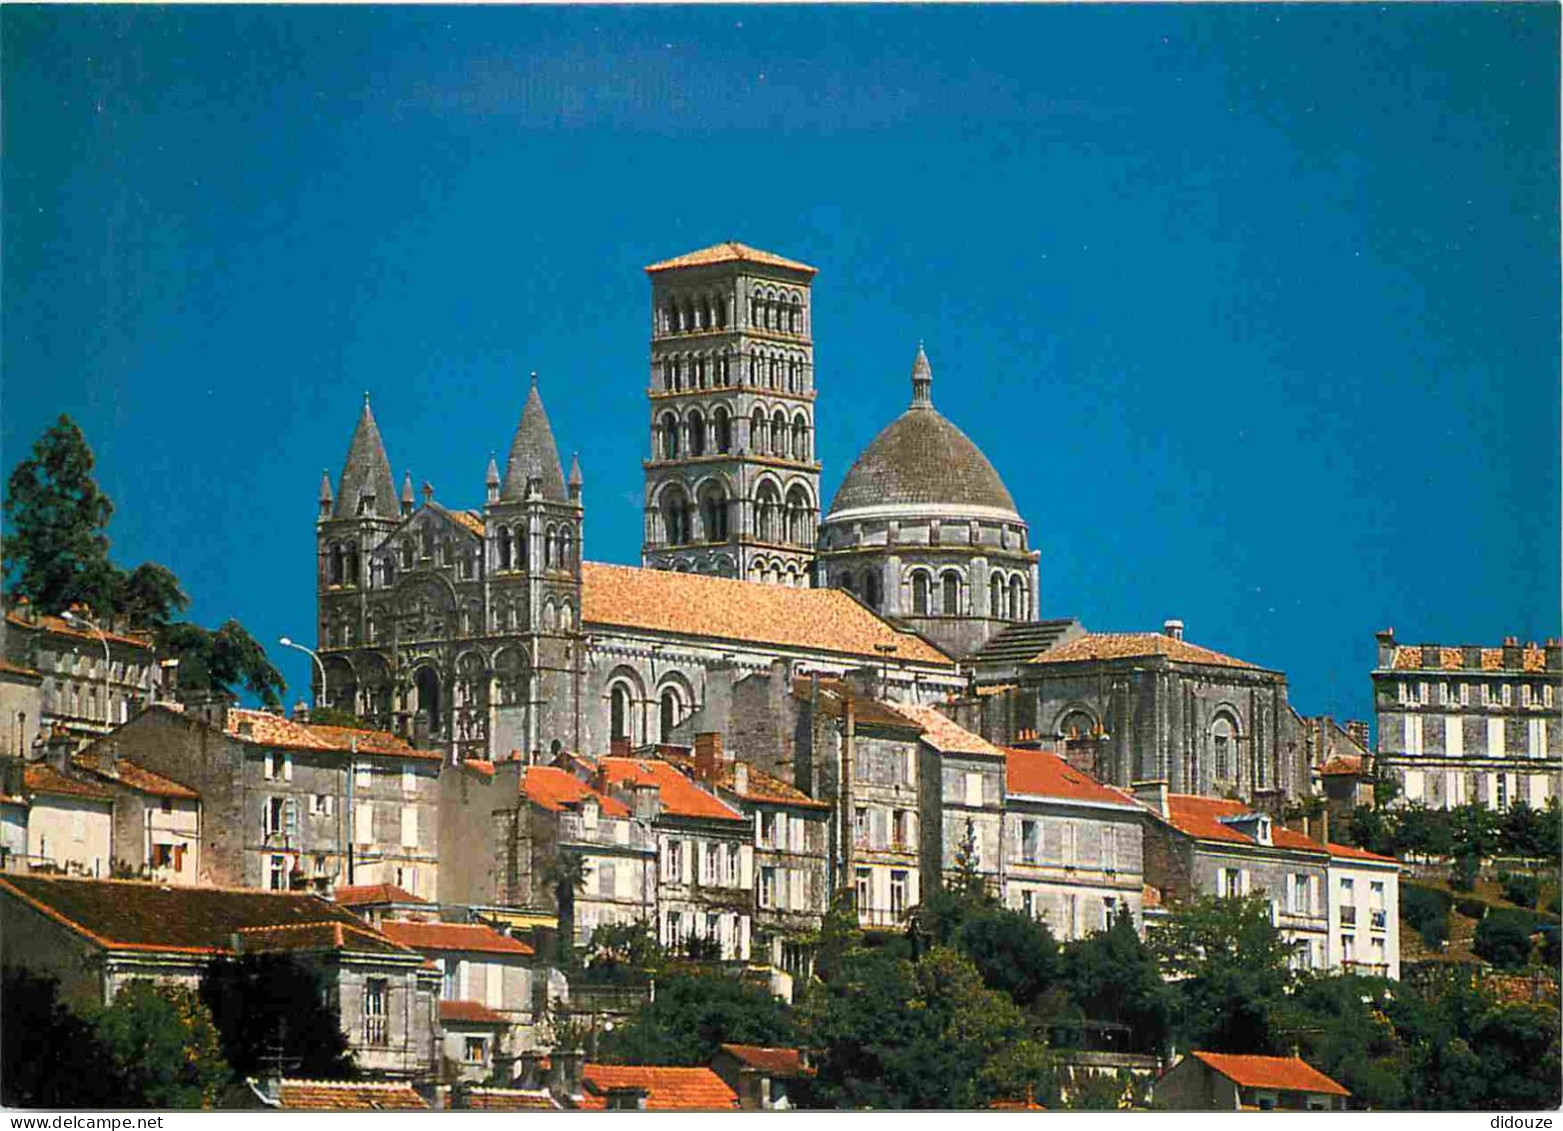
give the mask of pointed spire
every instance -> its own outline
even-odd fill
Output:
[[[401,492],[401,511],[404,515],[412,513],[415,501],[414,491],[410,471],[404,472],[404,480]]]
[[[569,499],[573,502],[579,502],[581,495],[583,481],[578,452],[572,454],[572,462],[567,483]]]
[[[567,499],[564,478],[551,428],[538,391],[536,372],[531,375],[531,386],[510,449],[501,495],[501,499],[518,501],[527,498],[529,480],[540,480],[543,498],[561,502]]]
[[[333,490],[329,470],[323,468],[319,500],[321,504],[328,509],[333,501]]]
[[[912,370],[913,399],[912,397],[912,407],[932,407],[931,390],[932,377],[931,368],[920,339]]]
[[[351,441],[339,483],[333,515],[338,518],[351,518],[369,514],[387,517],[394,516],[395,486],[383,443],[366,392],[363,407]]]

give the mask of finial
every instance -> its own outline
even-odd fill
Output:
[[[364,398],[364,407],[368,409],[370,402],[370,392],[366,389],[363,394]]]
[[[536,389],[538,385],[538,374],[535,370],[530,372],[530,381],[532,389]]]
[[[912,401],[913,407],[932,407],[931,387],[932,379],[931,368],[920,339],[912,371],[913,396]]]
[[[401,497],[404,502],[413,502],[414,496],[413,482],[411,477],[410,470],[404,472],[404,481],[401,494]]]
[[[569,485],[576,486],[580,486],[583,480],[578,452],[572,452],[572,462],[568,480]]]
[[[486,483],[491,484],[498,484],[500,480],[495,454],[491,451],[486,471]]]

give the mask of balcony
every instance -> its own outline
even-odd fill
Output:
[[[1341,964],[1343,972],[1360,976],[1386,978],[1389,973],[1389,967],[1387,963],[1350,959],[1344,959]]]
[[[859,925],[865,927],[888,928],[897,928],[902,925],[905,912],[882,909],[860,908],[857,912]]]
[[[388,1030],[385,1017],[372,1015],[364,1017],[364,1031],[363,1042],[366,1046],[375,1047],[380,1047],[388,1045]]]
[[[1356,908],[1352,905],[1344,905],[1339,908],[1339,921],[1341,926],[1355,926],[1357,921]]]

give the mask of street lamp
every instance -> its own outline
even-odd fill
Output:
[[[318,654],[312,649],[292,641],[289,637],[284,636],[279,639],[280,645],[298,650],[307,654],[311,657],[320,674],[320,693],[319,700],[323,702],[327,701],[326,688],[326,673],[322,662]],[[317,705],[312,694],[312,708]]]
[[[109,646],[105,632],[91,620],[71,610],[65,610],[60,617],[71,626],[88,628],[96,633],[104,648],[104,671],[103,675],[104,691],[104,714],[105,730],[111,729],[112,725],[110,714],[110,676],[111,660]]]

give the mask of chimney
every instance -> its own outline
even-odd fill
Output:
[[[746,794],[749,787],[748,774],[749,768],[747,764],[735,761],[733,777],[733,791],[741,795]]]
[[[636,783],[630,787],[632,798],[631,808],[635,818],[649,822],[653,821],[661,814],[660,787],[649,783]]]
[[[722,735],[718,732],[703,732],[696,735],[694,751],[696,778],[703,784],[711,785],[723,760]]]
[[[1327,804],[1322,810],[1321,814],[1320,835],[1320,842],[1327,846],[1330,844],[1330,810]]]
[[[115,778],[119,776],[118,766],[117,743],[109,738],[98,742],[96,753],[99,771],[106,776]]]
[[[1369,749],[1370,736],[1368,722],[1361,720],[1347,720],[1344,729],[1349,738],[1365,751]]]
[[[617,758],[627,758],[631,756],[631,740],[627,735],[611,738],[610,745],[610,756]]]
[[[1546,672],[1555,673],[1563,670],[1563,642],[1559,638],[1553,637],[1546,640],[1544,645],[1545,663]]]
[[[185,705],[187,713],[219,731],[226,731],[229,711],[233,698],[226,692],[219,690],[192,690],[181,693],[180,699]]]
[[[556,1049],[550,1054],[549,1085],[556,1097],[568,1097],[579,1098],[582,1093],[582,1072],[586,1054],[580,1050],[567,1051]]]
[[[1164,622],[1163,630],[1163,634],[1175,640],[1181,641],[1184,637],[1184,621],[1177,619],[1169,619]]]
[[[1393,626],[1375,633],[1378,655],[1376,668],[1383,669],[1390,669],[1393,665],[1394,653],[1396,646]]]
[[[1136,800],[1152,809],[1161,817],[1166,818],[1169,812],[1168,799],[1168,784],[1165,778],[1132,783],[1131,792]]]
[[[308,722],[311,710],[308,704],[302,699],[296,702],[292,710],[291,718],[295,721],[300,722]]]
[[[1518,638],[1514,636],[1506,636],[1503,643],[1502,660],[1504,670],[1520,671],[1522,667],[1522,651]]]
[[[1479,645],[1463,645],[1461,649],[1462,655],[1462,668],[1466,670],[1481,670],[1481,654],[1482,650]]]
[[[43,743],[46,760],[63,774],[69,774],[71,757],[76,749],[76,741],[62,725],[56,723]]]

